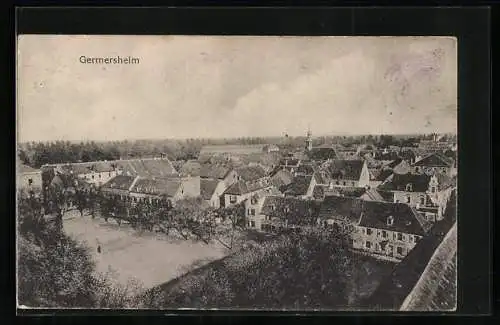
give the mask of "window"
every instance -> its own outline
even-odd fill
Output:
[[[250,215],[254,216],[255,214],[255,209],[251,209],[250,211]]]
[[[367,235],[371,235],[372,233],[372,229],[368,228],[367,229]]]
[[[397,239],[401,241],[403,240],[403,236],[402,233],[398,233],[397,235]]]
[[[407,184],[406,187],[406,191],[411,192],[412,190],[412,184]]]
[[[421,205],[425,205],[425,197],[421,196],[423,197],[420,197],[420,203]]]
[[[109,171],[108,176],[111,177],[111,172],[110,173]]]
[[[387,238],[387,233],[384,229],[382,232],[382,236],[383,238]]]
[[[370,249],[371,247],[371,242],[370,241],[366,241],[366,244],[365,245],[367,249]]]
[[[406,203],[410,203],[411,201],[411,196],[408,195],[406,199]]]
[[[401,247],[397,247],[397,254],[402,255],[403,255],[403,248]]]
[[[93,180],[95,178],[93,174],[92,177]]]
[[[433,186],[431,188],[431,193],[436,193],[436,188],[437,187]]]
[[[28,185],[30,185],[30,187],[33,183],[33,179],[31,178],[29,179],[28,180]]]
[[[390,215],[387,219],[387,224],[388,226],[392,226],[394,221],[394,218],[391,216]]]
[[[419,167],[415,167],[415,172],[420,172],[420,171]]]
[[[346,186],[346,182],[344,180],[343,185]]]
[[[230,197],[230,203],[236,203],[237,199],[237,197],[232,195]]]
[[[102,175],[100,173],[99,176],[100,180],[102,177]]]
[[[336,185],[339,185],[340,184],[339,181],[336,181]]]
[[[255,228],[255,221],[251,221],[251,227],[254,228]]]

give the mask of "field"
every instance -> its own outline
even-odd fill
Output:
[[[139,233],[126,225],[119,225],[99,219],[92,220],[89,216],[81,217],[76,211],[72,211],[64,217],[64,229],[67,234],[76,239],[85,242],[89,247],[92,255],[96,262],[97,271],[105,273],[111,271],[115,273],[116,280],[124,284],[130,280],[138,281],[147,288],[164,283],[207,263],[221,258],[226,255],[226,251],[222,245],[214,244],[208,245],[204,243],[181,239],[173,239],[147,232]],[[97,252],[97,245],[101,245],[101,253]]]

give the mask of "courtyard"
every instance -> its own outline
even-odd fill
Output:
[[[147,288],[166,282],[186,273],[193,269],[223,257],[227,254],[227,250],[221,244],[215,243],[208,245],[202,242],[197,242],[149,232],[139,232],[133,229],[128,225],[118,225],[112,221],[108,222],[97,218],[92,220],[90,216],[81,217],[77,211],[70,211],[64,218],[64,231],[73,238],[86,243],[96,263],[96,271],[103,273],[112,272],[114,279],[124,284],[132,280]],[[98,245],[102,251],[98,253]]]

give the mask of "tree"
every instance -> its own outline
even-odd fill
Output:
[[[231,229],[230,242],[228,248],[231,249],[233,248],[235,236],[235,233],[238,227],[245,227],[245,207],[244,202],[226,207],[220,208],[217,212],[218,216],[220,216],[224,221],[229,220],[231,225]]]
[[[355,265],[351,263],[353,257],[347,246],[345,235],[332,229],[312,229],[301,234],[282,235],[273,241],[269,241],[260,247],[254,247],[240,250],[222,260],[214,262],[202,271],[193,273],[164,286],[163,294],[157,293],[154,300],[155,308],[176,307],[209,308],[215,307],[266,308],[293,308],[297,309],[316,308],[333,308],[347,305],[349,276]]]

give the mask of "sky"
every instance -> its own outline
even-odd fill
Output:
[[[454,37],[314,37],[210,36],[142,36],[20,35],[17,44],[17,125],[18,141],[87,140],[157,139],[170,138],[206,138],[279,136],[285,133],[294,136],[305,135],[309,126],[313,135],[398,134],[457,132],[457,45]],[[116,57],[139,57],[140,64],[119,65],[81,64],[79,57]]]

